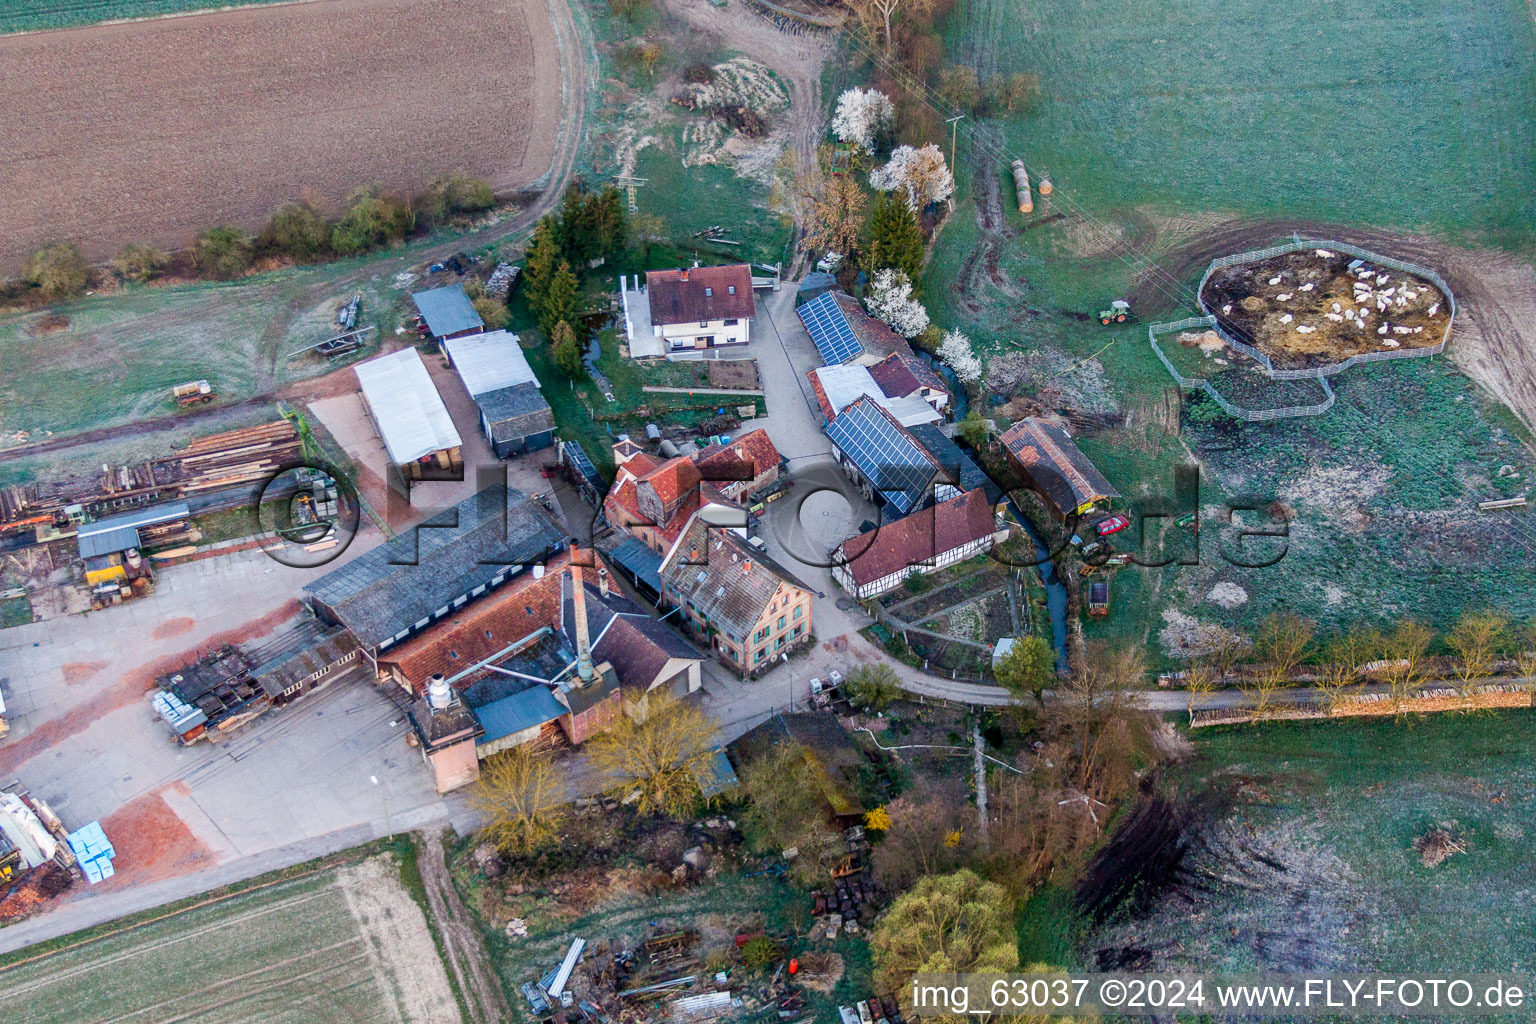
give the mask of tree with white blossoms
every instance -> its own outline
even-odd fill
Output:
[[[923,305],[912,297],[912,284],[907,274],[901,271],[888,268],[875,273],[865,304],[871,316],[889,326],[904,337],[912,338],[921,334],[929,325],[929,317]]]
[[[969,338],[960,331],[951,329],[943,334],[938,353],[940,358],[952,368],[958,378],[966,384],[973,384],[981,379],[983,371],[981,362],[975,355]]]
[[[886,95],[875,89],[862,89],[855,87],[840,94],[832,121],[833,131],[840,141],[858,146],[869,152],[874,152],[877,137],[893,128],[895,121],[895,111],[893,103]]]
[[[916,212],[931,203],[945,201],[954,194],[954,179],[938,146],[931,143],[919,148],[903,145],[893,150],[889,162],[871,173],[870,184],[878,190],[888,192],[899,188],[905,191],[910,205]]]

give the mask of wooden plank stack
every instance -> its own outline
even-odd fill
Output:
[[[270,476],[283,467],[298,462],[301,457],[301,441],[292,424],[285,419],[260,426],[232,431],[196,439],[174,457],[180,468],[178,490],[183,495],[253,483]]]

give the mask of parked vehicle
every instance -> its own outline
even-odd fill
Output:
[[[1113,322],[1124,323],[1132,314],[1128,302],[1116,299],[1112,301],[1109,309],[1099,311],[1098,314],[1101,324],[1108,325]]]
[[[1094,525],[1094,530],[1099,537],[1105,537],[1125,529],[1130,525],[1129,521],[1125,516],[1115,515],[1098,521]]]
[[[1110,598],[1109,593],[1110,589],[1108,579],[1090,581],[1088,599],[1090,616],[1107,616],[1109,609]]]
[[[216,394],[209,381],[205,380],[200,380],[175,386],[172,390],[173,396],[179,406],[188,406],[194,404],[206,404],[212,402]]]

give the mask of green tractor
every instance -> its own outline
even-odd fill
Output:
[[[1129,304],[1124,300],[1117,299],[1112,301],[1109,309],[1098,311],[1098,317],[1102,325],[1107,325],[1114,323],[1125,323],[1132,315]]]

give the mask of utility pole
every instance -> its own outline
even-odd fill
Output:
[[[637,177],[620,175],[613,179],[616,185],[625,189],[627,196],[629,214],[638,214],[637,189],[647,184],[649,179]]]
[[[945,120],[952,125],[952,141],[950,161],[950,168],[952,174],[955,166],[955,158],[957,135],[958,121],[964,118],[966,115],[962,113]]]

